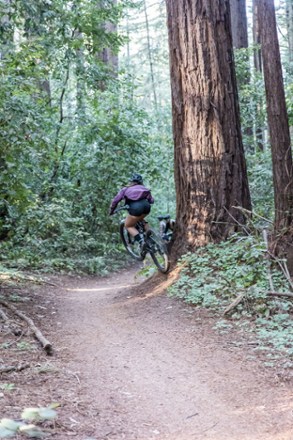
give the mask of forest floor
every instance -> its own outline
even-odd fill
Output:
[[[159,275],[143,283],[136,277],[137,267],[103,278],[90,278],[62,276],[49,278],[51,283],[16,289],[5,288],[1,294],[32,319],[53,346],[53,356],[46,355],[32,337],[25,334],[18,338],[8,332],[1,321],[1,365],[30,365],[24,370],[1,374],[0,405],[2,417],[19,418],[23,408],[49,405],[54,402],[59,402],[57,421],[44,423],[45,429],[52,433],[44,438],[88,440],[195,440],[293,440],[293,382],[279,374],[278,370],[265,368],[261,360],[252,355],[252,346],[243,342],[243,336],[237,333],[220,335],[214,330],[215,318],[205,312],[168,297],[165,290],[172,274],[167,282],[165,276]]]

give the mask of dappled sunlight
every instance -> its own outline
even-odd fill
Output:
[[[165,290],[173,284],[178,278],[181,271],[181,267],[176,267],[173,271],[169,273],[167,277],[163,276],[162,274],[163,279],[155,286],[151,286],[151,288],[145,290],[144,295],[146,298],[154,296],[158,296],[165,292]],[[147,282],[145,282],[146,287],[147,289]]]
[[[75,292],[97,292],[112,291],[125,289],[130,288],[132,288],[136,286],[136,284],[129,284],[125,285],[116,284],[108,286],[93,288],[67,288],[64,290]]]
[[[165,293],[166,289],[172,285],[178,278],[182,267],[177,267],[167,275],[157,273],[145,281],[139,284],[135,285],[131,285],[131,290],[127,297],[122,297],[118,299],[119,304],[130,303],[134,303],[148,300],[148,299],[159,296]]]
[[[269,410],[277,414],[286,413],[292,413],[292,424],[293,422],[293,401],[291,396],[282,396],[277,403],[275,400],[272,404],[265,403],[264,404],[242,407],[237,408],[234,412],[234,414],[239,415],[243,415],[252,412],[259,415],[262,414],[266,414]]]

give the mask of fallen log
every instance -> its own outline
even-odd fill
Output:
[[[45,338],[41,332],[35,325],[32,319],[28,317],[23,313],[19,311],[16,307],[2,300],[0,300],[0,304],[4,306],[10,310],[14,312],[15,316],[16,315],[27,323],[34,334],[36,338],[41,344],[43,348],[46,352],[48,355],[52,354],[52,344]]]
[[[0,374],[14,371],[18,372],[28,368],[30,367],[30,364],[22,364],[24,365],[14,366],[1,366],[0,369]]]

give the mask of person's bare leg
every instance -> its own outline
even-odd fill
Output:
[[[136,223],[141,220],[145,217],[145,214],[141,214],[143,215],[137,217],[135,216],[128,215],[125,221],[125,226],[130,235],[134,237],[138,234],[138,230],[135,227]]]

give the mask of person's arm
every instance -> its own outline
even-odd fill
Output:
[[[151,205],[152,204],[154,203],[154,199],[152,195],[151,194],[150,192],[147,197],[147,199]]]
[[[109,215],[113,215],[115,209],[120,201],[124,198],[125,192],[125,187],[118,192],[118,193],[113,199],[110,206]]]

